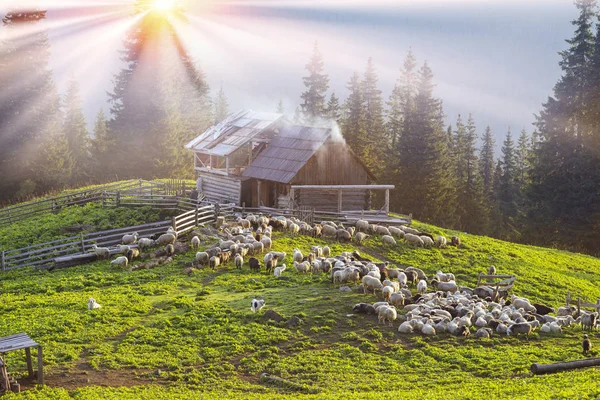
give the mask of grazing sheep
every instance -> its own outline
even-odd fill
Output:
[[[129,262],[132,262],[132,260],[139,257],[140,256],[140,252],[139,249],[135,248],[131,248],[127,253],[126,257],[128,258]]]
[[[352,236],[351,233],[344,229],[338,229],[336,233],[336,240],[337,240],[341,242],[349,242],[352,240]]]
[[[242,256],[240,254],[236,254],[234,260],[234,264],[236,268],[241,269],[243,265],[244,261]]]
[[[362,279],[364,293],[371,289],[373,290],[373,293],[375,293],[375,290],[380,290],[383,288],[383,284],[381,283],[380,279],[369,275],[365,275]]]
[[[512,335],[517,336],[520,334],[526,334],[528,338],[530,335],[534,330],[534,326],[533,326],[529,323],[524,322],[526,323],[516,323],[508,327],[507,332],[506,330],[507,336],[508,336]]]
[[[451,273],[443,273],[442,271],[438,271],[436,274],[437,280],[440,282],[448,282],[452,280],[455,280],[455,276]]]
[[[208,265],[209,261],[209,254],[206,252],[197,252],[196,255],[196,263],[200,265]]]
[[[398,292],[399,293],[393,293],[391,294],[389,299],[389,303],[397,307],[405,306],[404,305],[405,299],[402,293]]]
[[[276,277],[280,277],[285,270],[286,268],[286,264],[282,264],[281,266],[275,268],[274,271],[274,276]]]
[[[336,237],[337,231],[338,230],[334,227],[328,224],[327,225],[323,225],[322,230],[322,236],[329,237]]]
[[[491,265],[488,269],[488,275],[496,275],[496,267],[493,265]]]
[[[98,304],[94,298],[90,298],[88,301],[88,310],[98,309],[102,307],[100,304]]]
[[[384,236],[391,236],[391,232],[390,231],[387,227],[378,225],[380,226],[376,226],[375,231],[377,235]]]
[[[124,267],[127,267],[128,263],[128,261],[127,257],[123,256],[119,257],[118,257],[112,261],[111,262],[110,264],[112,265],[116,265]]]
[[[322,248],[322,252],[321,256],[326,257],[330,257],[331,252],[330,247],[326,246]]]
[[[310,263],[307,261],[300,263],[294,261],[294,266],[299,273],[306,273],[310,271]]]
[[[522,308],[527,312],[535,313],[536,311],[535,306],[531,305],[528,299],[524,298],[517,297],[516,295],[512,295],[512,305],[517,309]]]
[[[399,327],[398,330],[399,333],[409,334],[413,333],[414,329],[410,321],[404,321],[406,322],[402,322]]]
[[[296,236],[299,234],[300,230],[300,226],[294,223],[293,223],[289,225],[288,226],[288,230],[290,234]]]
[[[271,249],[272,245],[272,241],[271,238],[265,236],[265,237],[262,238],[261,241],[263,243],[264,247],[264,249]]]
[[[461,242],[460,238],[456,236],[452,236],[451,239],[451,244],[454,246],[459,247],[461,243]]]
[[[119,249],[119,253],[126,255],[130,249],[131,249],[129,245],[118,245]]]
[[[122,237],[122,244],[127,245],[133,244],[136,243],[138,235],[138,234],[139,233],[135,232],[131,234],[127,234]]]
[[[435,326],[431,325],[431,322],[427,322],[422,328],[421,331],[424,335],[431,336],[437,335],[436,334]]]
[[[577,312],[577,308],[574,306],[564,306],[558,308],[557,315],[558,317],[569,316],[575,316]]]
[[[381,240],[384,245],[393,246],[397,246],[397,242],[396,241],[392,236],[388,235],[383,235],[385,236],[382,236]]]
[[[452,280],[448,282],[439,282],[435,279],[431,282],[435,289],[444,292],[448,292],[455,293],[458,291],[458,287],[455,281]],[[420,282],[424,282],[426,281],[422,281]]]
[[[178,235],[177,233],[173,227],[169,227],[166,232],[167,234],[171,234],[175,236],[176,239]]]
[[[313,256],[320,257],[322,257],[324,254],[324,248],[323,248],[319,246],[312,246],[311,249],[312,254],[313,252]],[[309,255],[310,257],[310,254]]]
[[[266,262],[265,263],[266,271],[268,274],[272,272],[275,267],[276,269],[279,257],[277,254],[274,254],[272,258]]]
[[[371,304],[365,303],[358,303],[360,304],[356,304],[353,308],[353,312],[357,313],[361,313],[369,315],[374,315],[377,313],[375,309]]]
[[[250,269],[253,271],[259,272],[260,270],[260,265],[259,260],[253,257],[251,258],[248,261]]]
[[[359,244],[360,244],[370,236],[362,232],[358,232],[354,237],[354,241]]]
[[[427,236],[421,236],[421,240],[423,241],[423,247],[428,248],[432,248],[430,247],[434,246],[434,240]]]
[[[478,329],[476,333],[475,334],[476,337],[481,338],[491,338],[493,334],[493,330],[489,328],[481,327],[483,328]]]
[[[102,259],[106,259],[110,258],[110,249],[105,247],[98,247],[96,244],[92,245],[92,249],[96,255],[98,257]]]
[[[366,232],[369,228],[369,222],[365,220],[358,220],[355,225],[358,232]]]
[[[255,313],[259,311],[263,308],[265,304],[265,300],[263,299],[259,300],[255,299],[253,299],[251,303],[251,309],[253,313]]]
[[[165,247],[166,255],[169,257],[173,256],[175,253],[175,249],[173,245],[174,244],[170,244]]]
[[[409,233],[404,236],[405,240],[410,244],[414,246],[420,247],[424,247],[424,243],[422,238],[419,236],[412,234]]]
[[[445,248],[447,245],[447,240],[443,235],[442,237],[441,235],[437,237],[436,242],[436,246],[440,248]]]
[[[147,238],[140,238],[138,241],[138,245],[140,249],[144,250],[146,248],[151,247],[155,244],[154,240]]]
[[[240,217],[238,217],[237,222],[241,227],[245,229],[249,229],[251,226],[251,222],[247,219],[243,219]]]
[[[258,241],[253,243],[252,242],[253,252],[255,254],[259,254],[264,252],[265,248],[264,244],[262,241]]]
[[[417,285],[417,291],[419,294],[423,294],[426,293],[427,289],[427,282],[424,280],[420,280],[418,284]]]
[[[209,265],[213,270],[221,264],[221,258],[217,256],[212,256],[209,260]]]
[[[415,267],[410,266],[406,268],[405,271],[415,271],[417,274],[419,280],[427,280],[427,277],[423,270]]]
[[[394,288],[390,286],[384,286],[382,290],[383,297],[385,301],[390,302],[390,298],[391,296],[394,292]]]
[[[165,246],[169,244],[172,244],[176,241],[177,237],[172,233],[167,233],[162,235],[156,240],[156,244],[160,246]]]
[[[303,258],[302,252],[298,249],[294,249],[293,256],[293,260],[297,262],[302,262]]]
[[[199,249],[201,243],[199,237],[197,236],[193,236],[190,242],[190,244],[192,249]]]
[[[404,238],[405,234],[405,232],[399,228],[395,227],[389,227],[388,229],[391,235],[396,238]]]
[[[584,338],[582,344],[583,351],[583,355],[585,356],[589,355],[590,349],[591,351],[592,346],[591,342],[587,334],[584,334]]]
[[[406,284],[410,283],[414,285],[417,284],[418,280],[418,274],[416,271],[410,270],[406,270],[405,273],[404,273],[407,279],[407,283]]]

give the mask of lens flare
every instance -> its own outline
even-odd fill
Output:
[[[174,10],[175,6],[175,0],[155,0],[154,3],[154,9],[159,12],[164,13],[168,13]]]

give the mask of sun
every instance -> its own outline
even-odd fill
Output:
[[[176,8],[176,1],[174,0],[154,0],[153,8],[158,12],[163,13],[168,13],[172,11]]]

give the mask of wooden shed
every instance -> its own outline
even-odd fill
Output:
[[[198,190],[210,201],[228,201],[249,207],[263,206],[281,208],[299,207],[314,208],[321,211],[353,211],[370,209],[370,190],[364,187],[373,183],[376,179],[371,172],[346,144],[337,129],[331,128],[294,125],[279,115],[248,112],[242,112],[231,116],[218,127],[214,127],[186,146],[195,152],[196,168],[198,175]],[[332,186],[344,186],[343,199],[339,189],[326,189]],[[311,189],[295,190],[291,189],[309,185]]]

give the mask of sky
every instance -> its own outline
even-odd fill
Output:
[[[186,2],[188,21],[177,25],[179,34],[205,74],[214,94],[222,86],[228,98],[232,111],[247,108],[259,111],[274,111],[279,100],[283,101],[287,113],[293,115],[303,88],[301,77],[306,74],[305,68],[316,40],[325,58],[325,68],[331,79],[330,90],[343,99],[347,96],[346,84],[354,72],[364,73],[368,57],[372,57],[379,75],[379,86],[386,100],[400,74],[400,67],[410,48],[420,63],[427,61],[434,72],[435,95],[442,99],[448,124],[454,122],[459,112],[466,118],[471,112],[481,134],[486,125],[491,125],[499,147],[509,126],[517,135],[521,128],[533,132],[534,114],[538,112],[561,74],[558,52],[568,47],[564,40],[574,35],[571,20],[576,17],[577,11],[570,0],[412,0],[320,0],[222,1],[214,3],[204,0]],[[119,52],[122,48],[121,39],[133,20],[130,0],[0,0],[0,14],[18,2],[35,1],[48,8],[47,22],[52,50],[52,66],[59,89],[63,94],[68,80],[74,78],[80,83],[86,116],[90,125],[99,109],[109,110],[107,92],[112,90],[112,80],[121,67]]]

